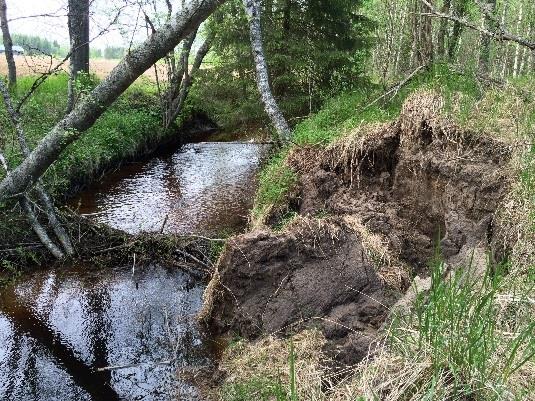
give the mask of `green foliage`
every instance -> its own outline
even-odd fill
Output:
[[[252,213],[255,219],[261,219],[273,206],[280,205],[283,201],[287,193],[295,184],[297,180],[297,176],[286,163],[286,150],[272,157],[260,174],[259,181],[259,188],[256,196],[254,209]]]
[[[370,48],[369,34],[373,23],[358,13],[363,0],[316,0],[305,2],[294,0],[272,0],[263,2],[262,24],[264,45],[274,94],[288,118],[306,115],[320,107],[325,99],[340,91],[357,87],[364,81],[363,74],[364,63]],[[262,122],[265,118],[255,81],[255,69],[251,52],[248,25],[241,0],[232,0],[223,5],[215,14],[208,27],[215,37],[212,53],[213,66],[202,71],[202,76],[197,79],[192,92],[193,97],[203,100],[205,108],[222,126],[233,129],[246,122]]]
[[[326,146],[348,131],[364,124],[388,121],[398,116],[402,105],[406,98],[417,90],[426,89],[434,89],[440,91],[445,98],[447,103],[446,108],[453,108],[453,100],[460,93],[464,94],[461,110],[456,111],[460,115],[468,115],[475,102],[481,95],[476,79],[468,75],[459,74],[452,71],[445,65],[437,65],[430,70],[415,77],[410,83],[399,90],[394,97],[373,103],[384,92],[380,87],[369,85],[364,88],[341,94],[328,101],[321,111],[310,117],[295,127],[292,146]],[[283,202],[287,192],[297,181],[297,176],[288,166],[285,161],[290,149],[286,148],[282,150],[269,161],[263,169],[260,175],[259,186],[253,211],[253,218],[257,221],[263,219],[273,206],[280,206]],[[283,225],[287,219],[283,219]]]
[[[97,121],[80,139],[71,145],[51,167],[44,176],[45,185],[56,195],[64,196],[73,183],[83,183],[92,178],[104,168],[134,156],[145,148],[160,141],[173,132],[166,132],[161,128],[159,111],[153,88],[142,83],[136,83],[123,94]],[[31,97],[22,110],[23,124],[32,149],[42,137],[63,115],[66,107],[67,75],[63,74],[49,78]],[[11,166],[16,166],[22,159],[17,142],[14,138],[14,130],[3,106],[0,106],[0,124],[5,131],[0,143]],[[83,75],[77,84],[83,95],[96,85],[96,77]],[[29,89],[34,81],[34,77],[22,77],[19,81],[15,97],[19,98]],[[0,171],[0,179],[4,173]]]
[[[415,363],[428,358],[431,363],[430,377],[426,377],[418,391],[425,393],[432,399],[449,399],[446,394],[461,398],[488,400],[499,399],[509,391],[507,383],[516,372],[535,356],[535,324],[524,306],[528,301],[528,291],[510,287],[505,279],[506,265],[489,265],[483,277],[479,277],[474,266],[456,269],[450,279],[445,279],[445,265],[438,253],[431,265],[431,290],[427,293],[420,293],[415,302],[413,313],[394,321],[389,336],[393,348]],[[517,308],[510,307],[504,310],[499,297],[508,291],[516,297]]]
[[[3,259],[0,262],[0,290],[4,286],[9,284],[18,278],[22,273],[19,267],[13,263],[7,260]]]
[[[223,387],[221,396],[224,401],[250,401],[255,400],[264,401],[299,401],[297,388],[296,367],[296,362],[297,356],[292,339],[289,343],[288,368],[288,382],[287,386],[282,383],[280,371],[276,379],[255,375],[251,376],[248,380],[234,382],[227,384]]]
[[[254,377],[246,382],[235,383],[225,386],[222,391],[222,399],[225,401],[250,401],[254,400],[261,401],[285,401],[289,400],[285,390],[279,380],[275,382],[271,380],[258,377]]]
[[[464,114],[481,94],[476,78],[469,75],[455,73],[446,65],[435,65],[431,70],[418,75],[408,84],[395,93],[395,96],[386,97],[386,100],[376,101],[385,91],[380,87],[370,85],[366,87],[339,95],[328,101],[321,111],[296,126],[293,141],[299,145],[326,145],[350,130],[364,124],[383,122],[391,120],[398,116],[402,105],[406,98],[417,90],[428,89],[434,89],[442,93],[448,104],[459,93],[465,94],[465,102],[462,110]]]

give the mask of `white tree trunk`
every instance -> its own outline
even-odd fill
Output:
[[[21,207],[25,213],[30,224],[32,228],[40,240],[43,245],[58,259],[62,259],[64,256],[62,252],[53,242],[48,235],[45,229],[40,223],[37,218],[33,210],[31,201],[26,194],[20,195],[18,200]],[[0,151],[0,165],[3,167],[7,174],[9,174],[9,168],[7,164],[6,160]]]
[[[178,117],[182,110],[192,84],[195,77],[203,61],[211,46],[212,38],[208,37],[198,50],[190,72],[189,68],[186,64],[184,76],[181,82],[179,93],[169,106],[167,117],[168,124],[170,124]]]
[[[519,74],[524,74],[526,69],[526,65],[529,65],[530,55],[532,52],[526,48],[524,47],[522,51],[521,61],[519,69]],[[532,28],[530,26],[528,29],[527,37],[530,38],[531,36],[531,32]]]
[[[287,143],[290,139],[291,131],[287,122],[274,97],[270,87],[268,70],[262,41],[261,20],[261,5],[259,0],[243,0],[247,15],[249,19],[250,37],[253,55],[256,68],[256,78],[257,84],[265,110],[275,128],[280,140]]]
[[[70,144],[79,139],[84,132],[91,127],[100,116],[137,78],[157,61],[165,56],[217,8],[224,0],[191,0],[181,11],[172,18],[171,22],[163,26],[160,30],[149,37],[143,44],[132,50],[94,90],[90,93],[42,139],[32,153],[0,183],[0,200],[19,195],[27,191]]]
[[[5,48],[5,55],[8,67],[8,78],[9,86],[12,87],[16,84],[16,66],[13,55],[12,47],[13,45],[8,25],[7,12],[7,8],[5,0],[0,0],[0,24],[2,32],[3,39],[3,43]]]
[[[518,76],[520,61],[520,57],[521,51],[520,44],[517,43],[516,45],[513,72],[513,76],[516,77]],[[520,34],[522,21],[523,17],[523,5],[521,2],[519,12],[517,23],[517,34]]]

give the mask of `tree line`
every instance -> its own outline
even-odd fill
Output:
[[[378,46],[374,47],[372,59],[374,70],[383,81],[387,82],[423,64],[428,64],[437,62],[448,63],[490,78],[503,79],[510,76],[514,77],[535,71],[535,56],[530,45],[535,38],[535,2],[528,0],[376,0],[369,4],[368,13],[377,23],[375,33]]]

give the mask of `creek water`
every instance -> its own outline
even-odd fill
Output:
[[[137,266],[120,266],[103,270],[87,264],[37,271],[0,290],[0,400],[68,401],[73,400],[103,401],[124,400],[197,400],[197,390],[177,373],[182,368],[195,369],[209,363],[211,343],[203,339],[194,322],[194,316],[201,306],[203,285],[182,271],[162,265]],[[173,153],[158,156],[140,163],[131,163],[106,176],[71,202],[71,207],[97,221],[131,233],[163,231],[169,233],[210,235],[243,229],[254,192],[256,171],[268,149],[265,145],[242,143],[197,143],[185,145]]]

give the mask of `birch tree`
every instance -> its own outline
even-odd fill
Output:
[[[291,131],[287,122],[271,90],[269,79],[269,74],[262,41],[261,18],[261,11],[260,0],[243,0],[245,8],[249,21],[249,25],[251,46],[256,68],[256,79],[258,88],[265,110],[269,117],[277,133],[279,140],[286,142],[290,141]]]
[[[479,60],[479,70],[481,74],[488,75],[490,68],[490,52],[491,38],[487,35],[481,33],[481,48]],[[491,30],[495,29],[494,18],[496,7],[496,0],[486,0],[486,3],[481,7],[483,8],[484,20],[486,29]]]
[[[16,86],[16,66],[14,58],[12,49],[13,45],[8,25],[7,10],[6,0],[0,0],[0,22],[5,50],[5,55],[8,67],[8,79],[10,88]]]

